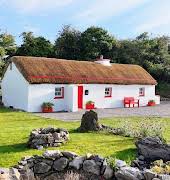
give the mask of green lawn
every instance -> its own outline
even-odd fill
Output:
[[[42,127],[47,127],[51,126],[56,127],[60,127],[68,129],[70,133],[70,141],[66,144],[57,149],[73,151],[79,153],[77,154],[94,153],[99,154],[105,157],[110,156],[120,158],[129,161],[135,157],[135,150],[134,141],[132,138],[128,138],[119,136],[110,135],[102,133],[78,133],[74,131],[80,124],[80,122],[66,122],[48,119],[40,118],[28,113],[20,112],[13,112],[7,109],[1,108],[0,111],[0,167],[7,167],[11,166],[15,164],[19,161],[21,157],[29,155],[38,154],[42,154],[43,150],[42,151],[29,149],[25,146],[28,139],[29,134],[32,129]],[[114,127],[118,127],[120,122],[122,122],[126,118],[113,118],[111,119],[105,119],[101,120],[101,123]],[[165,136],[167,140],[170,140],[170,133],[168,130],[170,127],[170,119],[167,118],[165,119],[158,118],[154,120],[157,121],[161,120],[166,123],[166,127]],[[128,118],[133,122],[141,121],[144,119],[135,117],[137,118]],[[55,149],[54,147],[50,149]]]

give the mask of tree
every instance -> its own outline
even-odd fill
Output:
[[[116,41],[113,36],[109,35],[107,31],[101,28],[92,26],[83,32],[81,36],[81,55],[84,60],[87,60],[94,59],[98,56],[102,54],[104,57],[109,58],[110,51],[116,43]]]
[[[17,49],[16,55],[27,56],[32,56],[49,57],[53,57],[54,55],[53,46],[50,41],[45,39],[45,38],[41,36],[37,37],[34,36],[32,32],[23,32],[21,36],[22,36],[23,40],[23,44]]]
[[[63,27],[62,31],[59,32],[59,35],[55,42],[54,50],[56,55],[56,57],[66,59],[73,59],[78,60],[76,59],[81,59],[80,54],[80,42],[81,32],[76,30],[70,26],[68,25],[67,25]]]
[[[3,57],[4,55],[8,55],[12,56],[15,52],[16,50],[16,46],[14,36],[10,35],[12,34],[5,33],[1,33],[0,36],[0,57]]]

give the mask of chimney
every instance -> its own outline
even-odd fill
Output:
[[[110,59],[104,59],[103,55],[99,55],[101,56],[95,60],[97,61],[94,62],[101,64],[105,66],[111,66]]]

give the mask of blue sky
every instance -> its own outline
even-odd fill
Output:
[[[105,28],[117,38],[121,39],[128,38],[132,38],[136,36],[141,33],[146,31],[155,35],[170,35],[170,0],[0,0],[0,29],[6,31],[15,35],[17,43],[20,44],[21,42],[20,34],[24,31],[32,31],[36,35],[42,35],[47,38],[53,42],[56,37],[58,32],[64,24],[69,24],[78,29],[82,31],[88,27],[92,25],[99,26]]]

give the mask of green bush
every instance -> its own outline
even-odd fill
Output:
[[[145,118],[141,121],[137,121],[132,123],[130,120],[125,120],[121,123],[120,128],[122,128],[124,131],[124,136],[139,138],[141,138],[149,136],[155,137],[156,136],[161,137],[159,138],[164,139],[163,137],[163,133],[165,129],[164,123],[161,121],[149,118]]]

